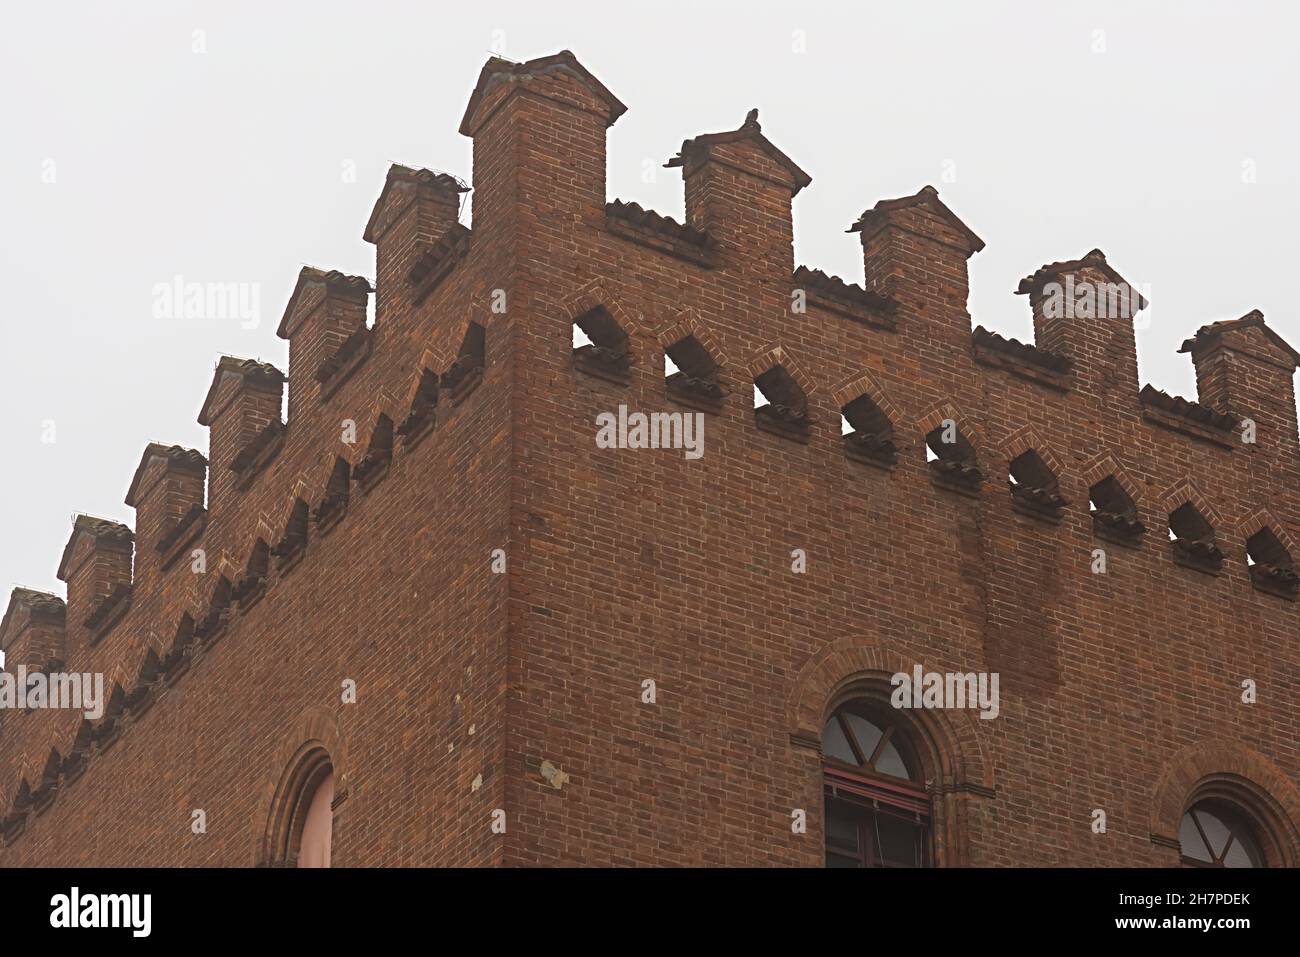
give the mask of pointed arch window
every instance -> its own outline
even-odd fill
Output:
[[[930,866],[930,798],[924,786],[920,763],[904,729],[892,716],[864,701],[853,700],[838,708],[825,725],[822,738],[827,867],[919,867]]]
[[[688,335],[665,349],[665,379],[668,396],[673,400],[702,411],[716,413],[720,411],[724,393],[719,382],[719,366],[707,349],[692,335]]]
[[[949,419],[930,431],[925,438],[927,461],[933,483],[943,488],[977,496],[984,476],[978,462],[976,450],[954,421]]]
[[[270,549],[265,540],[259,538],[254,545],[244,572],[232,583],[231,598],[238,603],[241,611],[246,611],[258,602],[266,591],[269,569]]]
[[[576,369],[618,384],[625,384],[629,381],[631,366],[630,340],[626,332],[604,306],[597,306],[575,318],[573,322],[573,358]]]
[[[486,347],[485,330],[479,323],[471,321],[467,328],[456,359],[442,377],[440,389],[448,394],[453,405],[460,404],[482,380],[486,362]]]
[[[1014,508],[1021,513],[1054,521],[1061,519],[1062,511],[1070,502],[1061,494],[1057,477],[1048,464],[1036,450],[1028,449],[1010,462],[1008,482]]]
[[[405,446],[411,448],[436,425],[436,413],[440,390],[438,375],[427,369],[423,369],[420,374],[409,412],[397,430]]]
[[[324,533],[334,526],[345,515],[349,501],[351,468],[346,460],[337,456],[326,487],[326,494],[314,509],[314,517],[319,530]]]
[[[1219,574],[1225,556],[1217,545],[1214,527],[1191,502],[1184,502],[1169,515],[1169,535],[1175,560],[1178,564],[1212,574]]]
[[[277,558],[279,570],[283,573],[293,566],[306,550],[309,531],[309,506],[303,498],[297,498],[292,506],[283,537],[272,550],[272,554]]]
[[[1089,501],[1094,533],[1100,537],[1126,545],[1137,545],[1146,529],[1139,518],[1136,504],[1120,482],[1112,475],[1104,478],[1089,488]]]
[[[368,491],[383,477],[388,473],[393,453],[393,421],[385,414],[379,414],[366,453],[352,469],[352,476],[363,493]]]
[[[1300,581],[1291,554],[1275,533],[1266,527],[1254,533],[1247,541],[1247,561],[1252,582],[1259,589],[1285,598],[1294,599],[1300,587]]]
[[[758,428],[807,444],[810,438],[812,422],[807,397],[803,389],[789,372],[778,363],[754,378],[755,417]]]
[[[843,445],[847,456],[856,460],[888,468],[896,465],[898,449],[895,440],[893,426],[886,413],[867,394],[861,394],[841,408]]]

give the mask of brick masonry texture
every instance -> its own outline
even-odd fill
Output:
[[[71,711],[0,711],[0,865],[250,865],[273,862],[273,820],[293,756],[312,741],[328,750],[337,777],[334,865],[815,865],[823,861],[820,728],[846,689],[885,689],[890,673],[913,670],[1001,673],[1001,715],[985,722],[969,711],[910,713],[933,796],[936,861],[972,865],[1176,865],[1180,814],[1197,788],[1215,782],[1250,795],[1278,845],[1273,863],[1300,862],[1300,607],[1288,586],[1264,588],[1247,565],[1246,540],[1264,528],[1300,559],[1300,466],[1292,378],[1297,356],[1256,314],[1203,327],[1184,346],[1197,366],[1202,404],[1139,390],[1132,315],[1055,320],[1043,293],[1050,281],[1123,282],[1100,251],[1038,270],[1021,286],[1035,317],[1037,348],[970,329],[966,263],[984,244],[929,188],[872,207],[852,226],[865,251],[862,287],[795,267],[790,202],[809,177],[767,139],[753,114],[737,130],[693,138],[671,162],[685,177],[686,224],[606,201],[605,135],[625,107],[567,52],[521,64],[487,62],[460,127],[474,141],[472,230],[456,222],[463,186],[443,174],[393,166],[365,234],[376,247],[376,282],[305,268],[279,331],[289,340],[288,423],[278,420],[285,378],[266,364],[223,358],[203,408],[210,454],[150,445],[130,489],[138,527],[79,518],[60,569],[68,599],[16,590],[0,631],[9,664],[103,672],[116,697],[99,723]],[[598,449],[595,417],[616,410],[691,411],[668,397],[663,353],[690,334],[710,352],[725,399],[705,417],[705,452]],[[571,324],[599,307],[627,334],[626,381],[575,365]],[[757,427],[752,383],[779,364],[807,399],[806,440]],[[845,454],[839,411],[862,394],[891,420],[897,462],[876,465]],[[970,441],[984,480],[972,494],[935,480],[924,437],[948,420]],[[1211,523],[1224,558],[1217,574],[1176,560],[1168,515],[1188,501]],[[1030,449],[1053,470],[1067,504],[1050,514],[1014,507],[1007,466]],[[1093,529],[1088,488],[1110,476],[1130,495],[1146,533],[1121,544]],[[808,833],[791,833],[791,811],[808,810]],[[1107,834],[1091,832],[1093,808],[1107,811]],[[207,811],[207,834],[191,833],[193,810]],[[473,343],[475,325],[486,334],[481,374]],[[365,297],[375,295],[376,324],[365,331]],[[1258,684],[1258,702],[1241,702],[1244,679]],[[344,680],[356,681],[357,703],[340,701]],[[793,550],[805,550],[807,573],[792,573]],[[642,703],[643,680],[654,679],[658,701]],[[507,813],[504,835],[489,827],[496,808]],[[545,761],[569,775],[548,782]]]

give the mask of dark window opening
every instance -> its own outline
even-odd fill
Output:
[[[318,527],[323,531],[328,530],[345,514],[348,505],[350,489],[350,466],[344,458],[340,457],[335,460],[327,486],[325,495],[315,508],[314,517]]]
[[[577,317],[574,321],[574,347],[573,354],[575,367],[584,372],[621,384],[626,383],[630,375],[631,358],[629,337],[605,307],[597,307]]]
[[[219,579],[206,612],[201,620],[195,625],[193,636],[202,642],[208,642],[222,634],[229,619],[233,596],[233,585],[223,574]]]
[[[387,472],[393,453],[393,422],[387,415],[381,414],[378,418],[366,453],[354,467],[352,473],[362,490],[366,491]]]
[[[280,571],[286,570],[305,550],[308,538],[309,508],[305,500],[299,498],[294,501],[283,537],[272,550],[272,554],[277,558]]]
[[[242,611],[250,607],[265,593],[269,568],[270,548],[264,540],[257,539],[245,569],[232,586],[232,598],[239,604]]]
[[[1108,476],[1089,488],[1089,498],[1094,531],[1097,535],[1126,544],[1136,544],[1146,529],[1138,517],[1136,503],[1114,476]]]
[[[1247,559],[1252,581],[1256,587],[1282,597],[1293,598],[1296,594],[1299,580],[1290,553],[1272,530],[1263,527],[1247,540]]]
[[[665,350],[665,381],[668,394],[675,401],[710,412],[719,412],[724,394],[718,380],[719,367],[707,350],[693,337],[689,335]]]
[[[839,708],[825,726],[822,737],[827,867],[929,867],[930,800],[923,784],[919,761],[897,723],[890,716],[878,713],[863,702],[854,701]]]
[[[185,657],[187,648],[194,642],[197,626],[189,612],[182,614],[173,640],[161,662],[161,669],[164,675],[170,676],[175,672]]]
[[[409,412],[397,430],[406,446],[411,446],[434,427],[436,420],[436,408],[439,396],[439,376],[426,368],[421,373]]]
[[[949,422],[934,429],[926,436],[927,459],[932,477],[937,483],[949,488],[975,494],[983,480],[983,474],[978,465],[975,449],[954,423]]]
[[[136,717],[149,707],[153,700],[153,693],[155,684],[161,669],[161,662],[156,652],[150,648],[142,662],[134,683],[127,699],[127,709]]]
[[[126,694],[120,684],[115,682],[99,724],[95,731],[95,737],[101,750],[115,739],[121,728],[121,721],[126,705]]]
[[[1197,508],[1190,502],[1186,502],[1173,511],[1169,517],[1170,537],[1175,561],[1183,565],[1216,574],[1221,568],[1224,557],[1216,543],[1214,529]]]
[[[801,442],[809,442],[812,422],[808,411],[806,395],[795,379],[779,364],[754,378],[756,423],[759,428]]]
[[[1008,480],[1014,506],[1022,512],[1038,517],[1055,520],[1060,518],[1062,510],[1069,503],[1060,493],[1058,479],[1040,455],[1031,448],[1015,458],[1010,464]]]
[[[62,771],[63,759],[56,747],[49,754],[38,782],[38,787],[31,795],[31,802],[33,807],[38,813],[50,804],[55,796],[59,785],[59,778]]]
[[[889,467],[896,464],[898,450],[894,440],[894,430],[889,418],[871,398],[864,393],[841,408],[843,441],[846,454],[851,458],[873,464]]]
[[[450,396],[453,404],[461,402],[481,382],[485,365],[485,332],[482,326],[475,322],[470,322],[456,359],[442,378],[441,386]]]

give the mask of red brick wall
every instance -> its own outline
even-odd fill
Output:
[[[334,820],[335,864],[819,864],[823,857],[820,758],[815,743],[828,709],[851,684],[879,684],[896,670],[999,671],[1002,714],[989,722],[962,711],[911,715],[934,793],[936,857],[949,864],[1167,865],[1184,797],[1207,774],[1246,779],[1280,808],[1280,839],[1294,859],[1300,773],[1300,605],[1252,587],[1243,550],[1265,507],[1278,532],[1300,541],[1300,469],[1293,448],[1207,442],[1149,420],[1127,375],[1133,336],[1126,322],[1078,334],[1098,347],[1060,390],[975,360],[966,310],[965,258],[980,245],[928,200],[883,210],[885,228],[863,233],[869,271],[898,303],[892,329],[818,305],[792,312],[788,166],[744,137],[709,146],[691,222],[717,234],[711,269],[614,234],[604,220],[604,129],[622,109],[562,56],[485,73],[462,129],[476,139],[471,251],[418,307],[405,286],[382,290],[372,355],[334,396],[293,412],[284,449],[251,486],[216,507],[201,538],[210,572],[195,576],[186,560],[137,580],[129,616],[67,668],[105,671],[129,686],[148,647],[164,651],[183,611],[200,618],[217,574],[239,575],[258,536],[279,536],[296,494],[318,502],[335,455],[358,461],[379,411],[401,423],[422,361],[446,370],[472,317],[487,328],[486,378],[458,407],[441,401],[436,430],[411,451],[398,445],[389,475],[366,495],[354,484],[346,518],[323,538],[313,526],[305,557],[204,654],[0,852],[0,864],[253,864],[287,754],[312,735],[328,744],[345,797]],[[600,412],[686,410],[666,398],[662,358],[675,329],[694,328],[722,365],[723,411],[705,416],[705,456],[689,461],[681,450],[605,450],[594,442]],[[34,787],[52,747],[70,747],[79,717],[4,714],[0,794],[7,803],[23,773]],[[593,305],[605,305],[631,337],[631,381],[621,386],[574,369],[570,322]],[[813,423],[806,445],[755,428],[751,383],[776,357],[805,389]],[[865,389],[890,412],[901,454],[892,471],[845,458],[838,409]],[[974,444],[987,480],[974,498],[934,486],[926,462],[924,434],[950,416]],[[1213,516],[1226,561],[1218,578],[1174,564],[1166,515],[1189,495]],[[1054,464],[1068,505],[1057,524],[1012,510],[1007,462],[1029,447]],[[1133,491],[1147,532],[1137,549],[1098,540],[1088,512],[1088,486],[1116,471]],[[192,809],[208,810],[208,834],[190,833]],[[353,418],[359,445],[339,444],[340,422]],[[509,574],[491,573],[492,549],[507,549]],[[357,680],[358,703],[340,704],[342,679]],[[791,833],[791,810],[808,811],[808,833]],[[492,809],[507,811],[508,832],[491,834]],[[1245,678],[1258,683],[1258,703],[1240,703]],[[1106,549],[1108,574],[1091,573],[1097,547]],[[1108,815],[1106,835],[1090,830],[1095,808]],[[792,550],[806,552],[807,572],[792,572]],[[644,680],[657,683],[657,703],[642,703]],[[504,291],[505,312],[491,311],[493,289]]]
[[[138,720],[129,721],[109,749],[91,756],[81,778],[64,784],[47,810],[30,816],[23,832],[0,852],[3,865],[73,864],[250,865],[255,864],[287,753],[308,737],[322,736],[348,789],[336,815],[334,864],[492,864],[502,857],[502,846],[486,827],[492,809],[502,805],[507,576],[490,573],[491,551],[509,546],[511,364],[503,326],[489,330],[485,380],[458,405],[439,403],[436,428],[411,450],[398,445],[389,474],[364,495],[354,482],[346,516],[324,536],[312,525],[306,553],[286,575],[273,569],[265,596],[246,612],[236,612],[224,637],[171,685],[160,684],[157,700]],[[478,305],[482,277],[508,273],[500,244],[484,242],[416,309],[404,285],[377,318],[373,351],[348,382],[323,403],[318,394],[289,422],[286,445],[243,492],[232,487],[213,510],[203,533],[166,572],[146,564],[129,613],[100,643],[71,657],[67,671],[101,671],[130,688],[149,648],[163,656],[184,613],[201,618],[219,575],[239,576],[258,537],[277,542],[296,496],[319,502],[336,454],[358,462],[381,411],[398,423],[405,418],[421,364],[445,372]],[[1,791],[6,814],[23,772],[34,789],[52,747],[67,754],[78,731],[79,712],[4,712]],[[350,677],[357,684],[357,704],[342,704],[342,682]],[[208,573],[192,573],[190,552],[205,549]],[[194,809],[207,811],[207,834],[190,832]],[[356,421],[357,445],[342,444],[342,422]]]

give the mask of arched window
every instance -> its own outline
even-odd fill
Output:
[[[1049,465],[1035,449],[1028,449],[1010,462],[1008,481],[1014,507],[1022,513],[1058,521],[1069,502],[1060,492],[1059,480]]]
[[[277,787],[259,860],[264,866],[283,867],[329,867],[331,863],[334,806],[340,798],[334,766],[328,753],[317,739],[302,745],[290,762]]]
[[[838,708],[824,727],[822,738],[826,840],[826,863],[828,867],[921,867],[930,865],[930,799],[924,787],[919,760],[898,721],[882,709],[873,708],[868,702],[853,700]]]
[[[941,487],[976,495],[983,479],[975,448],[952,420],[946,420],[943,424],[931,430],[925,437],[926,453],[932,479]]]
[[[759,428],[805,443],[809,441],[812,423],[806,393],[793,376],[778,363],[754,378],[754,395],[756,424]]]
[[[329,868],[332,831],[334,787],[334,775],[330,769],[307,800],[296,857],[298,868],[320,867]]]
[[[1249,815],[1237,805],[1221,798],[1200,800],[1185,812],[1181,821],[1179,833],[1181,860],[1184,867],[1258,868],[1268,866],[1258,835],[1258,827]]]

